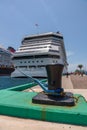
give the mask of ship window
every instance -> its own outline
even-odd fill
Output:
[[[43,62],[43,60],[40,61]]]
[[[34,63],[34,61],[31,62]]]
[[[27,66],[19,66],[19,68],[27,68]]]
[[[58,55],[35,55],[35,58],[60,58],[60,56]],[[30,59],[34,57],[32,56],[22,56],[20,57],[14,57],[13,60],[16,59]]]
[[[22,61],[19,62],[22,63]]]
[[[37,63],[39,62],[38,60]]]
[[[36,67],[45,67],[45,65],[39,65]]]
[[[29,68],[35,68],[37,66],[29,66]]]
[[[26,63],[26,62],[27,61],[23,62]]]
[[[30,61],[27,62],[30,63]]]

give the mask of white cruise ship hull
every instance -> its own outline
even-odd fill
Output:
[[[47,76],[47,74],[45,68],[44,69],[40,69],[39,71],[39,69],[35,70],[36,69],[32,70],[26,69],[27,70],[19,69],[15,69],[15,70],[11,75],[11,77],[16,78],[24,78],[29,76],[33,77],[42,78],[46,78]]]

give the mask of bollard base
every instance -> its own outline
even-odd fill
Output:
[[[73,94],[69,92],[66,92],[65,96],[59,96],[47,95],[44,93],[40,93],[33,97],[32,99],[32,103],[40,104],[51,105],[64,106],[74,106],[75,104],[73,96]]]

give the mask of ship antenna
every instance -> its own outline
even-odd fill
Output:
[[[36,22],[35,26],[37,31],[37,34],[39,34],[39,26]]]

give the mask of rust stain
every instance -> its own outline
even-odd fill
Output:
[[[45,105],[42,109],[42,114],[41,112],[42,115],[41,116],[43,121],[47,120],[46,119],[46,109]]]

